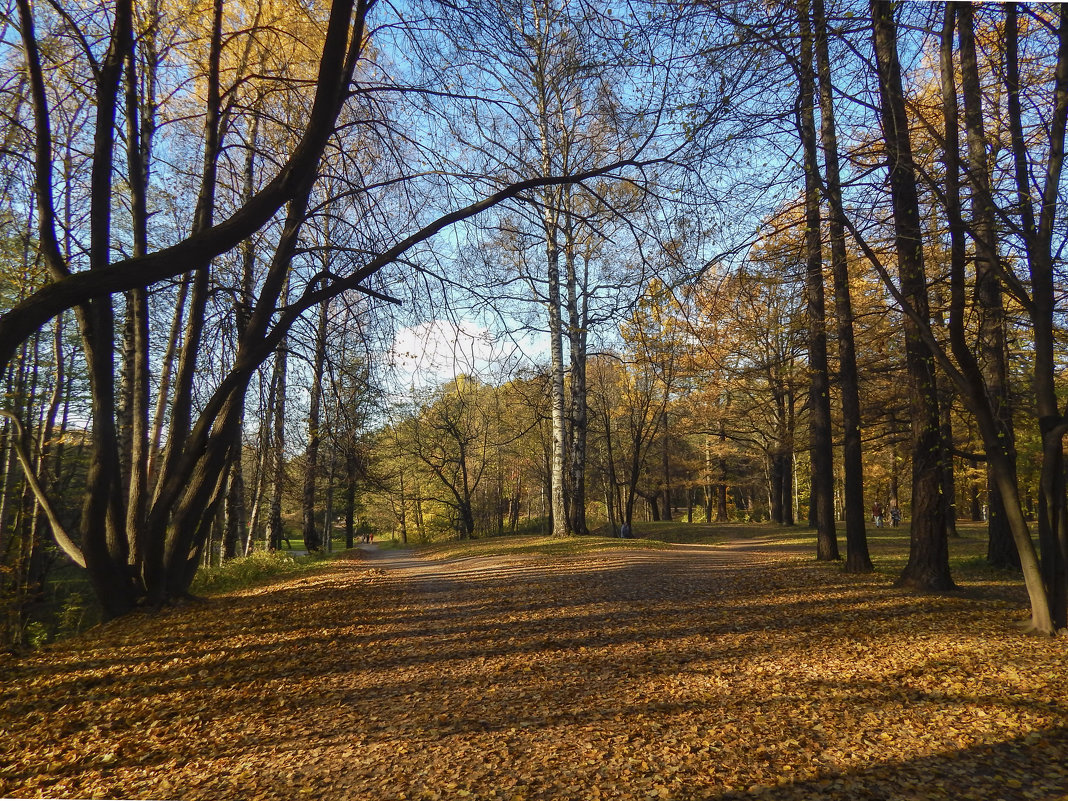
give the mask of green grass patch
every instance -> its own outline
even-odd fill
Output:
[[[312,569],[329,559],[329,555],[292,556],[288,551],[255,551],[248,556],[230,560],[217,567],[199,568],[191,587],[191,593],[199,595],[209,595],[243,589],[265,583],[276,578]]]
[[[283,541],[283,543],[289,542],[283,545],[282,551],[291,553],[294,555],[301,555],[307,551],[305,543],[302,538],[293,537],[287,541]],[[331,552],[335,552],[345,550],[346,546],[344,538],[335,538],[332,539],[332,548]]]

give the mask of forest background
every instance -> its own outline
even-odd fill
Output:
[[[766,520],[814,527],[813,555],[839,560],[837,521],[844,521],[846,570],[870,571],[865,534],[874,504],[902,509],[913,547],[899,584],[923,591],[952,589],[946,545],[959,518],[988,519],[990,563],[1020,572],[1031,602],[1031,628],[1050,634],[1068,625],[1068,504],[1065,496],[1062,163],[1068,100],[1068,10],[1049,4],[709,3],[476,0],[469,2],[140,2],[4,5],[2,47],[3,163],[0,358],[5,366],[0,458],[0,550],[4,643],[44,641],[83,615],[72,572],[87,577],[105,618],[183,600],[198,568],[295,543],[319,552],[374,532],[407,542],[523,531],[615,534],[634,520]],[[469,358],[446,353],[453,375],[413,373],[409,364],[439,352],[442,342],[463,344]]]

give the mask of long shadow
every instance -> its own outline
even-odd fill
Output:
[[[678,799],[764,799],[842,801],[931,801],[944,798],[959,801],[1062,801],[1068,797],[1068,773],[1064,761],[1068,751],[1068,727],[1058,726],[1041,732],[1037,741],[1034,734],[994,744],[978,746],[900,761],[893,761],[852,771],[829,771],[814,779],[789,782],[749,791],[706,794],[678,794]]]
[[[781,651],[803,653],[840,638],[844,620],[871,639],[892,636],[926,610],[931,600],[891,591],[870,606],[870,580],[830,576],[818,586],[821,595],[839,595],[833,603],[806,595],[794,563],[762,568],[758,577],[743,565],[654,558],[634,562],[599,563],[546,572],[544,565],[484,572],[459,571],[408,582],[398,575],[347,588],[345,579],[286,584],[264,597],[229,599],[208,610],[179,610],[158,620],[162,630],[153,642],[126,643],[121,626],[57,650],[16,666],[0,690],[3,729],[14,735],[54,713],[75,721],[116,702],[151,701],[155,712],[173,709],[176,717],[191,704],[204,704],[204,726],[218,725],[242,737],[199,742],[196,754],[206,760],[227,758],[280,741],[266,724],[280,714],[329,722],[331,710],[343,709],[358,721],[360,735],[370,741],[417,740],[428,735],[467,738],[510,730],[516,720],[482,708],[470,692],[474,682],[491,679],[500,689],[500,710],[529,705],[532,688],[545,690],[545,710],[522,721],[525,729],[548,731],[623,719],[671,721],[718,704],[746,709],[766,701],[715,686],[687,700],[635,700],[627,689],[671,675],[715,676],[724,669],[745,670],[770,640]],[[973,704],[1066,717],[1059,701],[1046,706],[1036,699],[925,693],[907,688],[907,676],[887,676],[892,682],[798,682],[774,700],[778,714],[828,692],[879,708],[904,703],[933,707]],[[874,766],[855,773],[839,772],[775,788],[781,797],[876,798],[880,782],[889,782],[891,766]],[[896,770],[937,769],[1022,752],[1039,747],[1024,740],[977,748],[901,762]],[[637,646],[618,675],[605,674],[600,656],[624,645]],[[103,725],[110,732],[134,731],[145,722],[126,712]],[[141,754],[142,766],[163,765],[175,758],[172,750]],[[276,686],[292,682],[293,690],[279,705],[264,705]],[[29,768],[0,777],[0,788],[33,778]],[[74,776],[91,765],[81,760],[56,769],[56,777]],[[948,666],[936,660],[919,660],[915,669],[933,676]],[[221,694],[253,689],[230,705],[213,703]],[[1062,747],[1065,729],[1055,727],[1045,741]],[[44,678],[44,695],[28,696],[26,686]],[[606,682],[620,693],[617,702],[604,704]],[[425,678],[418,682],[389,680],[412,672]],[[208,613],[215,619],[210,636],[200,626]],[[729,795],[686,795],[681,789],[676,798],[725,798]],[[490,676],[471,671],[469,664],[496,671]],[[301,615],[273,614],[285,608],[300,608]],[[836,780],[854,784],[837,794]],[[342,736],[327,725],[321,737]],[[426,713],[411,713],[416,698]]]
[[[725,594],[720,587],[706,587],[691,594],[716,605],[672,607],[667,624],[641,625],[660,605],[676,603],[667,591],[660,597],[658,582],[669,587],[679,574],[667,573],[651,581],[645,568],[629,566],[611,573],[588,571],[581,582],[573,570],[564,589],[573,596],[531,597],[524,593],[486,603],[487,590],[500,589],[502,580],[514,582],[514,575],[498,575],[439,578],[419,592],[421,611],[380,611],[362,615],[358,634],[317,587],[286,587],[280,599],[321,619],[324,625],[315,634],[306,632],[306,620],[254,617],[262,608],[247,602],[232,605],[227,623],[244,644],[230,646],[226,637],[206,638],[195,620],[183,620],[182,630],[158,636],[159,648],[138,654],[129,652],[98,654],[69,666],[72,677],[51,682],[52,707],[57,708],[89,690],[118,690],[122,697],[153,696],[179,690],[220,688],[211,675],[201,682],[193,676],[206,668],[226,663],[227,671],[247,678],[268,675],[307,662],[307,677],[326,677],[339,671],[337,663],[306,658],[316,652],[343,649],[355,651],[394,642],[393,655],[375,662],[380,670],[462,661],[481,656],[530,655],[549,650],[604,648],[629,642],[655,642],[660,646],[698,636],[708,639],[708,656],[735,658],[743,654],[736,648],[717,647],[716,637],[790,632],[809,645],[840,637],[837,627],[843,623],[886,635],[924,611],[926,600],[903,593],[885,597],[879,606],[846,607],[808,598],[783,599],[776,594],[790,587],[790,581],[765,581]],[[136,681],[127,682],[107,672],[113,667],[126,674],[139,665],[158,664],[164,656],[178,654],[194,663],[184,670],[163,664],[156,670],[136,670]],[[820,589],[858,594],[858,588],[843,581]],[[34,670],[22,669],[11,678],[31,678]],[[741,598],[746,601],[739,614],[727,614]],[[77,675],[82,667],[92,670],[90,678]],[[591,605],[611,608],[589,612]],[[403,584],[393,588],[404,595]]]

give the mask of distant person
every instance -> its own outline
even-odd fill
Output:
[[[884,511],[882,506],[879,501],[874,501],[872,508],[872,516],[876,527],[881,528],[883,524],[883,515]]]
[[[888,503],[891,523],[891,525],[896,528],[900,525],[902,514],[897,499],[892,497]]]
[[[631,528],[628,523],[624,522],[620,529],[620,538],[630,538],[631,534]]]

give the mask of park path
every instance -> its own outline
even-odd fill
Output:
[[[806,554],[815,549],[805,546],[781,545],[768,538],[747,538],[711,545],[689,544],[672,546],[666,550],[621,549],[610,554],[599,554],[596,559],[578,558],[551,565],[553,572],[558,575],[570,572],[585,575],[595,562],[597,572],[613,578],[603,582],[606,600],[611,600],[614,593],[625,587],[627,598],[640,599],[643,587],[654,591],[658,584],[675,585],[679,580],[699,579],[707,583],[718,573],[730,574],[739,570],[756,570],[782,562],[787,554]],[[358,548],[366,557],[365,565],[392,573],[391,580],[417,583],[422,587],[442,588],[451,582],[478,581],[498,581],[515,582],[543,574],[548,564],[562,561],[540,554],[479,555],[447,559],[422,559],[409,549],[380,547],[374,544],[359,544]]]
[[[886,588],[883,577],[846,577],[800,552],[752,540],[724,545],[649,550],[624,548],[560,557],[533,554],[435,560],[373,547],[295,577],[191,607],[115,623],[5,666],[0,692],[0,796],[18,797],[280,801],[305,798],[439,801],[443,799],[795,799],[1062,799],[1068,783],[1068,661],[1062,641],[1031,643],[1024,659],[1017,643],[981,635],[1004,623],[1006,609],[957,598],[922,599]]]

